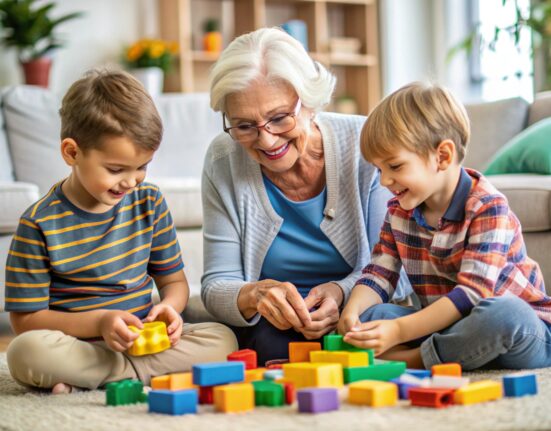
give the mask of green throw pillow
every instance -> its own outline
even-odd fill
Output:
[[[547,118],[536,123],[526,129],[509,141],[495,156],[484,173],[486,175],[509,174],[514,173],[526,173],[551,175],[551,118]]]

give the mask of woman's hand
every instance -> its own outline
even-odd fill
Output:
[[[183,321],[179,313],[170,305],[161,302],[153,307],[152,308],[144,320],[146,322],[150,322],[158,320],[165,322],[167,326],[167,331],[171,346],[175,346],[178,342],[182,333],[183,327]]]
[[[126,350],[132,346],[139,334],[131,331],[128,327],[128,325],[133,325],[142,330],[143,325],[140,319],[134,315],[126,311],[120,310],[110,310],[102,315],[99,321],[99,332],[110,349],[117,352],[121,352]]]
[[[360,324],[353,327],[345,334],[343,340],[351,344],[364,349],[373,349],[376,356],[381,354],[403,341],[400,326],[396,319],[391,320],[376,320]]]
[[[307,339],[317,339],[330,332],[335,329],[339,320],[339,307],[345,297],[341,289],[336,283],[324,283],[311,289],[304,301],[308,310],[312,310],[310,315],[311,319],[311,323],[301,328],[295,327],[295,330],[302,333]]]
[[[268,279],[256,282],[252,293],[253,299],[256,304],[255,310],[259,313],[273,325],[280,330],[284,330],[292,328],[301,328],[311,323],[311,317],[304,300],[294,285],[290,283]]]

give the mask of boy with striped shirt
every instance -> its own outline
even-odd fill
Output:
[[[551,366],[551,298],[546,295],[543,278],[538,264],[527,256],[519,221],[509,207],[506,198],[480,173],[461,166],[470,132],[466,110],[442,87],[413,83],[400,89],[383,100],[369,116],[362,131],[361,146],[363,156],[380,170],[380,182],[396,196],[390,201],[378,244],[374,247],[371,263],[365,267],[340,318],[338,329],[349,343],[365,348],[373,348],[378,356],[385,359],[405,360],[410,368],[428,368],[437,363],[459,362],[465,370],[482,367],[531,368]],[[421,305],[420,310],[388,304],[403,266]]]
[[[7,356],[11,374],[20,384],[51,389],[53,393],[71,392],[73,387],[94,389],[109,382],[130,378],[138,378],[148,385],[151,376],[189,370],[194,362],[223,360],[237,348],[234,335],[227,327],[216,323],[184,324],[180,316],[188,300],[189,292],[173,221],[159,187],[144,182],[147,166],[162,141],[162,123],[154,104],[139,82],[126,73],[111,71],[92,71],[71,86],[64,98],[61,109],[61,155],[71,170],[69,177],[53,186],[47,194],[24,213],[12,242],[6,264],[6,308],[17,336],[9,345]],[[171,348],[155,355],[132,357],[125,353],[139,335],[128,329],[128,325],[143,327],[142,321],[149,322],[154,320],[166,321]],[[152,304],[152,291],[156,285],[162,301]]]

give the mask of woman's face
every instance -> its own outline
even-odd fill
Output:
[[[228,95],[226,99],[226,122],[229,126],[250,125],[262,125],[273,118],[277,118],[286,113],[294,112],[299,97],[291,86],[282,82],[270,82],[265,79],[259,79],[250,85],[246,90]],[[253,159],[267,169],[273,172],[284,172],[290,169],[305,152],[312,133],[316,129],[311,127],[312,110],[302,107],[296,116],[296,126],[288,132],[277,135],[271,134],[263,128],[259,131],[258,137],[253,141],[239,142]]]

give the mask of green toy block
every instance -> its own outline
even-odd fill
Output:
[[[117,382],[111,382],[106,385],[106,405],[116,406],[147,402],[147,394],[143,392],[143,383],[138,380],[124,380]]]
[[[375,364],[365,367],[351,367],[343,368],[343,373],[344,383],[347,384],[357,381],[364,380],[371,380],[388,381],[399,376],[405,372],[407,363],[399,361],[385,361],[375,360]]]
[[[348,343],[343,341],[343,336],[338,334],[331,334],[323,336],[323,349],[330,351],[343,351],[362,352],[366,352],[368,355],[369,364],[374,364],[374,353],[373,349],[363,349],[352,345]]]
[[[255,406],[269,406],[273,407],[284,406],[285,396],[284,386],[278,383],[271,381],[267,381],[264,380],[260,381],[253,381],[252,383],[254,387],[255,395]]]

